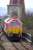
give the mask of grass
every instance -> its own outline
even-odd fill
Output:
[[[28,18],[23,20],[22,20],[25,26],[30,25],[28,24],[33,24],[33,18],[29,19]]]
[[[33,36],[32,32],[33,34],[33,17],[31,18],[27,19],[29,18],[22,20],[22,21],[24,25],[25,26],[27,31],[26,32],[28,31],[30,35],[31,33]]]

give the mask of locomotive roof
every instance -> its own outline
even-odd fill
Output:
[[[8,16],[8,18],[3,21],[7,23],[8,23],[12,21],[12,20],[16,20],[16,18],[9,18]]]
[[[19,22],[21,23],[19,24],[23,24],[18,18],[14,17],[12,18],[8,17],[7,20],[6,18],[4,22],[7,23],[9,23],[13,21],[17,21],[16,20]]]

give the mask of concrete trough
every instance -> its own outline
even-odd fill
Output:
[[[32,42],[32,35],[29,33],[24,33],[22,36],[23,39],[29,42]]]

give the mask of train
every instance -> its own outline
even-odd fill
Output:
[[[20,17],[15,16],[13,17],[8,17],[2,22],[0,22],[1,26],[0,24],[0,33],[3,32],[7,37],[8,38],[9,37],[10,38],[14,36],[15,37],[17,37],[17,39],[22,37],[22,33],[24,32],[23,25],[23,24],[19,18]]]
[[[4,31],[8,37],[15,36],[15,37],[19,37],[19,39],[22,35],[23,31],[22,27],[23,28],[22,24],[23,26],[23,24],[20,19],[14,16],[15,17],[9,18],[8,16],[8,18],[4,20]]]

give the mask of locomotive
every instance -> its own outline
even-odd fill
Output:
[[[4,24],[4,30],[7,36],[9,37],[14,36],[15,37],[19,37],[20,38],[21,37],[23,32],[22,25],[23,24],[20,20],[19,18],[18,20],[18,18],[14,16],[15,17],[5,19]]]

